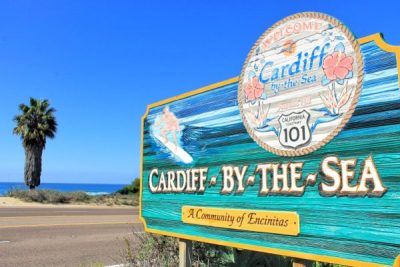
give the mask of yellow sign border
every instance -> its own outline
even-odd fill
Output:
[[[387,267],[390,265],[385,265],[362,261],[346,259],[337,257],[320,255],[273,248],[263,247],[213,239],[175,233],[148,228],[145,220],[142,216],[142,189],[143,160],[144,122],[150,109],[156,107],[163,105],[167,103],[192,96],[224,86],[238,82],[239,78],[238,76],[219,82],[173,97],[148,105],[145,113],[142,118],[141,126],[140,169],[140,182],[139,211],[139,219],[143,224],[145,232],[163,235],[184,239],[224,246],[228,246],[236,248],[273,254],[296,258],[344,265],[366,267]],[[400,46],[391,45],[385,42],[382,33],[377,33],[357,39],[360,45],[374,41],[378,47],[387,52],[395,53],[396,57],[398,72],[398,77],[399,89],[400,87]],[[400,255],[398,255],[393,263],[393,267],[400,267]]]

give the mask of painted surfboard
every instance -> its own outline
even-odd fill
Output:
[[[172,153],[177,157],[184,163],[188,164],[192,162],[193,160],[193,158],[183,149],[179,146],[176,146],[175,144],[168,140],[169,141],[165,142],[164,138],[158,134],[153,134],[156,139],[161,143]]]

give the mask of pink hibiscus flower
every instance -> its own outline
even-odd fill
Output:
[[[330,81],[338,79],[344,79],[353,68],[353,58],[350,56],[346,56],[346,54],[342,52],[334,52],[326,57],[323,62],[323,66],[324,72],[326,76]]]
[[[246,98],[248,101],[252,101],[261,97],[263,93],[264,89],[263,86],[258,80],[256,76],[255,76],[250,80],[252,81],[248,82],[245,88],[245,92]]]

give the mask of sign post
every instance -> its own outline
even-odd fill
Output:
[[[191,267],[192,265],[192,241],[184,239],[179,239],[179,267]]]
[[[313,264],[309,261],[303,260],[295,260],[293,263],[293,267],[311,267],[312,265]]]
[[[319,261],[354,266],[398,266],[400,250],[400,95],[399,87],[400,48],[386,44],[379,33],[357,40],[345,25],[329,15],[309,12],[292,15],[278,22],[261,35],[252,48],[243,66],[240,76],[150,105],[143,117],[142,125],[140,217],[147,232],[172,236],[180,239],[180,264],[189,264],[191,245],[187,239],[295,258],[295,266],[307,266],[307,261]]]

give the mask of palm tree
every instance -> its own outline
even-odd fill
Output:
[[[54,115],[55,109],[50,107],[48,100],[39,100],[31,97],[30,100],[30,106],[21,103],[19,106],[21,113],[13,118],[16,123],[16,127],[13,129],[13,133],[21,137],[23,146],[25,151],[25,157],[24,178],[26,184],[31,190],[40,185],[40,179],[42,166],[42,153],[46,143],[46,138],[54,138],[57,128],[57,123]]]

